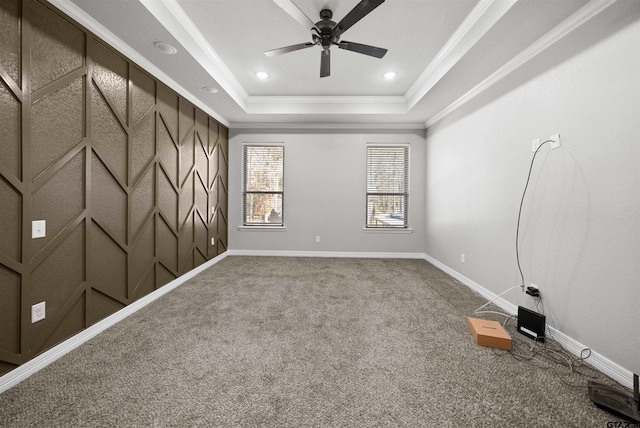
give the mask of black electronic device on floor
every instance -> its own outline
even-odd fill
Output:
[[[594,402],[595,405],[605,410],[629,420],[640,424],[640,396],[638,384],[638,375],[634,373],[634,387],[633,396],[614,388],[594,381],[589,381],[588,387],[590,399]]]
[[[545,316],[521,306],[518,307],[517,327],[517,331],[526,336],[534,340],[544,342],[545,338],[546,318]]]

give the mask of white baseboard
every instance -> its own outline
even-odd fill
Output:
[[[316,257],[349,258],[387,258],[410,259],[424,259],[425,255],[421,253],[378,252],[345,252],[323,251],[297,251],[275,250],[235,250],[231,249],[226,252],[231,256],[262,256],[285,257]]]
[[[91,326],[16,368],[10,372],[0,377],[0,394],[19,383],[94,337],[98,334],[171,291],[198,274],[219,262],[228,256],[227,251],[181,276],[162,287],[132,303],[119,311]]]
[[[488,300],[493,300],[494,304],[502,309],[506,312],[513,315],[517,315],[517,306],[500,297],[446,265],[431,257],[425,254],[424,259],[460,282],[478,293]],[[633,386],[633,373],[595,351],[591,351],[591,353],[585,361],[601,372],[610,377],[624,386],[631,389]],[[552,326],[547,325],[551,337],[569,352],[578,357],[581,357],[581,352],[588,347],[558,330]]]

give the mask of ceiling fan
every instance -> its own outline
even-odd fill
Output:
[[[332,11],[328,9],[320,10],[320,16],[321,20],[315,23],[308,17],[290,0],[273,0],[275,3],[306,28],[312,32],[312,42],[302,43],[263,52],[268,56],[274,56],[307,48],[318,45],[322,47],[321,57],[320,78],[330,76],[330,47],[335,44],[339,48],[379,58],[383,57],[386,53],[387,49],[346,41],[340,41],[341,35],[356,23],[384,2],[386,0],[362,0],[337,24],[331,20],[333,15]]]

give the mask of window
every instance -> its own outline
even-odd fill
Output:
[[[392,146],[370,145],[367,149],[366,167],[367,173],[366,184],[367,188],[366,201],[366,228],[407,228],[408,224],[408,167],[409,149],[408,145],[396,145]]]
[[[243,151],[243,164],[244,168],[243,185],[243,226],[261,226],[283,226],[283,199],[284,193],[283,189],[284,177],[284,146],[245,145]]]

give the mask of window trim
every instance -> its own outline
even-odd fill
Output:
[[[242,144],[241,151],[242,154],[241,159],[242,163],[241,172],[241,205],[240,209],[241,217],[241,221],[238,227],[238,231],[257,230],[286,231],[285,220],[285,181],[285,145],[283,142],[259,143],[246,142]],[[246,187],[246,147],[281,147],[283,156],[282,163],[282,171],[283,177],[282,191],[276,192],[253,191],[247,192]],[[246,197],[247,193],[255,194],[280,194],[282,199],[282,222],[278,224],[262,223],[246,223]]]
[[[414,231],[410,226],[411,215],[409,215],[410,199],[410,179],[411,175],[410,166],[410,143],[367,143],[365,149],[365,223],[363,231],[367,233],[411,233]],[[406,168],[405,185],[406,193],[385,193],[388,195],[405,196],[405,210],[404,215],[406,220],[403,225],[399,226],[381,225],[383,226],[369,226],[369,218],[368,203],[370,194],[368,191],[368,177],[369,165],[368,160],[369,148],[406,148]]]

